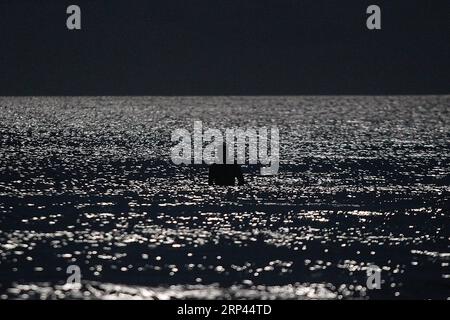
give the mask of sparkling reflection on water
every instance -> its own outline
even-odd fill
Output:
[[[0,171],[0,298],[140,298],[157,299],[180,298],[238,298],[291,299],[314,298],[446,298],[450,296],[449,168],[450,96],[378,97],[331,97],[50,97],[0,98]],[[192,128],[193,120],[202,120],[205,126],[220,128],[236,127],[279,126],[281,138],[280,173],[274,177],[261,177],[253,166],[243,167],[248,186],[228,188],[207,186],[206,166],[174,166],[170,160],[170,133],[173,128]],[[373,263],[383,269],[381,290],[366,290],[366,268]],[[81,289],[65,285],[67,266],[77,264],[83,273]]]

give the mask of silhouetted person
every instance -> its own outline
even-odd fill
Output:
[[[209,176],[208,183],[211,185],[231,186],[235,185],[236,179],[238,180],[238,184],[241,185],[245,184],[244,178],[241,170],[240,165],[234,163],[230,164],[226,164],[226,144],[223,144],[223,150],[222,159],[223,159],[222,163],[217,164],[215,163],[209,166]]]

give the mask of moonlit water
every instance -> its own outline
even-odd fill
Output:
[[[24,299],[80,298],[84,299],[255,298],[271,299],[420,298],[450,298],[450,186],[450,96],[327,97],[46,97],[0,98],[0,297]],[[212,187],[207,184],[207,166],[176,166],[170,161],[171,129],[185,128],[191,131],[195,120],[203,121],[204,126],[216,128],[276,126],[280,129],[280,171],[276,177],[262,177],[253,166],[242,167],[248,185],[236,187]],[[382,268],[380,290],[367,290],[366,271],[371,264]],[[82,273],[81,289],[66,284],[68,265],[78,265]]]

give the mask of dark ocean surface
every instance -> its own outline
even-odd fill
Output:
[[[173,298],[249,298],[280,299],[419,298],[448,299],[450,293],[450,96],[288,96],[276,97],[0,97],[0,299],[77,298],[89,299],[128,298],[164,299]],[[280,131],[280,170],[277,176],[260,176],[257,166],[242,166],[247,185],[232,187],[208,186],[207,165],[174,165],[170,159],[171,131],[177,128],[192,130],[194,120],[202,120],[204,126],[216,128],[277,126]],[[366,288],[366,270],[371,264],[381,268],[381,290]],[[81,288],[67,283],[69,265],[78,265],[81,271]]]

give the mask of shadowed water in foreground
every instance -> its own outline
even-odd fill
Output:
[[[193,298],[333,299],[348,298],[429,298],[444,299],[450,297],[450,186],[450,129],[450,96],[328,97],[52,97],[0,98],[0,298],[32,298],[141,298],[148,299]],[[258,168],[243,166],[246,186],[208,186],[208,166],[176,166],[170,161],[171,131],[176,128],[192,129],[194,120],[202,120],[205,127],[218,128],[276,126],[280,129],[280,172],[274,177],[260,177]],[[381,290],[366,289],[366,270],[372,263],[381,268]],[[81,288],[66,284],[68,265],[79,265],[82,275]]]

